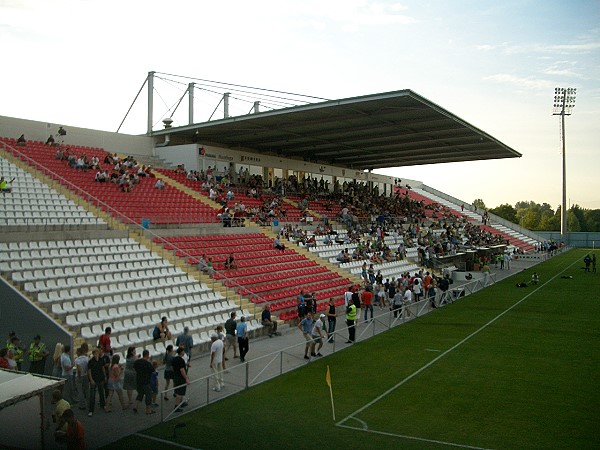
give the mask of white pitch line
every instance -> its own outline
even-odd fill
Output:
[[[192,447],[181,444],[171,441],[155,437],[139,433],[134,433],[135,436],[138,436],[147,439],[152,440],[166,444],[170,447],[168,448],[177,447],[182,448],[188,450],[201,450],[201,449],[194,447]]]
[[[367,426],[367,428],[361,428],[353,427],[346,425],[338,425],[341,427],[360,431],[364,431],[377,434],[394,437],[407,439],[430,443],[455,447],[472,449],[475,450],[489,450],[482,447],[471,446],[463,444],[460,444],[437,440],[431,439],[422,438],[414,436],[403,435],[399,434],[381,431],[373,430],[369,430]],[[356,417],[352,419],[357,420]]]
[[[576,259],[575,261],[547,281],[525,296],[520,300],[502,312],[485,324],[450,348],[442,353],[431,361],[420,368],[389,389],[348,416],[337,423],[336,426],[351,428],[342,424],[349,419],[355,419],[355,415],[359,414],[383,398],[387,396],[395,390],[428,368],[442,358],[462,345],[485,329],[524,301],[536,292],[545,286],[578,262]],[[375,431],[367,430],[371,432]]]

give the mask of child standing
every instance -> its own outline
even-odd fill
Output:
[[[157,407],[159,406],[156,401],[159,388],[159,376],[157,368],[158,368],[158,363],[157,361],[153,361],[152,365],[154,370],[152,374],[151,375],[150,385],[152,392],[152,406]]]

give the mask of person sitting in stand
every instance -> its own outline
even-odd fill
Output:
[[[148,175],[146,172],[146,167],[147,166],[143,165],[139,167],[136,173],[138,177],[147,177]]]
[[[277,322],[272,320],[270,308],[270,304],[265,304],[264,308],[261,315],[261,322],[263,326],[268,327],[268,336],[271,337],[274,335],[281,335],[277,331]]]
[[[225,208],[224,212],[221,214],[221,218],[224,227],[231,227],[232,223],[232,217],[230,213],[228,208]]]
[[[94,181],[101,183],[105,183],[107,180],[108,175],[106,171],[98,171],[95,176]]]
[[[167,317],[162,317],[161,322],[156,325],[153,331],[152,335],[154,341],[162,340],[164,343],[164,341],[172,339],[172,335],[167,326]]]
[[[100,170],[100,164],[99,159],[98,157],[94,155],[89,161],[88,163],[88,167],[91,169],[96,170]]]
[[[86,168],[85,162],[83,156],[78,157],[76,160],[74,168],[78,170],[85,170]]]
[[[231,254],[225,259],[224,266],[225,269],[234,270],[236,270],[238,267],[236,262],[235,261],[233,253],[229,253]]]
[[[352,258],[349,253],[348,249],[344,249],[344,250],[340,252],[336,258],[336,260],[342,263],[346,263],[351,261],[353,259]]]
[[[156,184],[155,182],[154,188],[158,189],[159,190],[164,190],[165,188],[165,184],[163,180],[161,179],[157,179]]]
[[[285,249],[285,245],[281,243],[280,239],[279,238],[279,234],[275,239],[274,244],[274,248],[279,250],[284,251]]]
[[[202,254],[198,261],[198,269],[200,272],[207,273],[208,269],[208,267],[205,254]]]
[[[310,248],[311,247],[315,247],[317,246],[316,239],[314,235],[313,235],[306,241],[305,246]]]
[[[23,133],[17,140],[16,143],[17,146],[26,146],[26,139]]]
[[[5,178],[4,177],[0,177],[0,192],[5,193],[11,193],[12,191],[12,183],[15,179],[14,177],[9,181],[10,180],[5,180]]]
[[[119,183],[122,191],[125,192],[131,192],[133,188],[133,183],[131,177],[127,176],[127,174],[124,174],[121,179]]]
[[[55,141],[53,135],[51,134],[48,138],[45,144],[46,145],[50,146],[54,146],[55,145]]]

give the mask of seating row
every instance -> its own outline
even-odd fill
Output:
[[[75,273],[82,274],[86,273],[82,267],[89,265],[97,266],[100,265],[111,265],[123,263],[141,263],[143,268],[149,268],[164,267],[169,265],[169,262],[153,254],[134,253],[136,254],[112,254],[93,256],[69,257],[23,260],[4,261],[0,262],[0,272],[5,273],[42,269],[57,268],[65,268],[70,267],[74,268]],[[94,267],[96,271],[102,268]]]
[[[123,292],[123,286],[94,286],[78,288],[61,289],[46,291],[42,291],[37,294],[37,300],[43,303],[61,302],[67,300],[84,300],[89,298],[104,297],[114,297],[118,295],[126,296],[131,295],[139,291],[141,296],[145,296],[149,299],[175,296],[205,291],[207,287],[196,282],[184,282],[178,285],[171,285],[161,284],[164,280],[158,280],[152,283],[138,281],[127,285],[129,291]],[[156,290],[155,295],[152,290]]]
[[[297,261],[285,262],[270,262],[257,266],[232,270],[228,270],[220,272],[217,272],[212,276],[216,279],[224,279],[222,278],[235,279],[253,276],[257,276],[274,272],[284,271],[294,269],[302,269],[318,265],[315,261],[298,259]]]
[[[124,290],[121,284],[125,283],[129,286],[133,286],[160,287],[190,283],[196,282],[196,280],[184,273],[165,275],[161,274],[161,268],[156,271],[152,270],[144,271],[130,272],[126,274],[118,273],[76,276],[64,278],[41,279],[41,280],[25,282],[23,286],[24,290],[32,293],[60,289],[66,289],[77,287],[81,288],[94,286],[99,288],[100,292],[111,292],[116,289]]]
[[[240,285],[251,285],[265,283],[269,283],[292,278],[300,278],[325,272],[330,273],[327,268],[314,264],[313,267],[300,269],[296,268],[291,268],[288,270],[279,270],[265,274],[246,277],[239,277],[224,282],[225,286]]]
[[[97,310],[99,315],[104,316],[124,318],[131,315],[146,314],[165,309],[176,310],[190,306],[199,306],[198,315],[212,313],[217,310],[214,303],[222,301],[224,297],[207,290],[190,294],[175,296],[172,293],[164,299],[159,296],[149,298],[141,295],[128,297],[124,296],[100,298],[92,298],[84,300],[66,301],[53,303],[51,309],[54,314],[65,315]],[[102,311],[106,311],[105,315]]]
[[[144,273],[154,274],[154,277],[176,275],[183,272],[174,266],[167,266],[152,268],[144,267],[143,262],[139,262],[99,265],[80,266],[70,267],[58,267],[43,269],[21,271],[13,272],[11,275],[12,280],[18,283],[32,282],[40,280],[46,280],[64,278],[69,278],[88,275],[96,275],[101,267],[104,276],[112,275],[111,281],[126,281],[147,278]]]
[[[93,323],[119,319],[124,321],[129,320],[133,323],[127,329],[139,327],[139,323],[150,320],[154,323],[160,322],[160,316],[178,317],[184,310],[195,308],[196,316],[187,316],[189,319],[203,315],[213,315],[218,312],[216,300],[222,300],[222,298],[214,298],[201,306],[198,302],[183,306],[179,303],[175,305],[170,299],[151,301],[132,303],[126,305],[114,306],[110,308],[88,309],[70,309],[66,303],[62,303],[67,309],[53,306],[52,312],[59,315],[66,315],[65,320],[66,324],[71,327],[76,328]],[[158,315],[158,320],[153,319],[154,315]],[[223,304],[220,301],[218,305]]]
[[[37,226],[41,227],[52,226],[71,226],[75,227],[80,226],[93,226],[91,225],[106,227],[106,222],[99,218],[95,217],[86,217],[72,218],[58,217],[54,218],[40,217],[24,217],[0,218],[0,226],[23,226],[28,227]]]
[[[98,247],[117,246],[121,249],[123,245],[134,245],[141,246],[134,239],[128,238],[117,238],[113,239],[99,239],[77,240],[38,241],[4,242],[0,243],[0,252],[11,250],[48,249],[55,249],[86,248],[90,247],[95,249],[95,252],[98,252]]]
[[[93,248],[91,247],[85,248],[25,250],[16,250],[8,251],[0,255],[0,261],[22,262],[31,261],[29,262],[37,261],[41,263],[44,260],[48,260],[60,258],[79,258],[79,261],[86,257],[90,264],[97,262],[104,263],[127,261],[136,261],[143,258],[152,259],[152,255],[147,248],[136,245],[128,248],[112,247]],[[81,265],[75,262],[68,265]]]
[[[394,275],[399,276],[404,273],[409,272],[414,272],[419,270],[419,265],[405,261],[398,261],[399,264],[390,266],[376,268],[375,270],[380,271],[383,276]],[[356,274],[360,274],[362,269],[358,269],[352,269],[350,273]]]

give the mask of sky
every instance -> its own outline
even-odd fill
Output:
[[[572,115],[566,117],[567,190],[568,204],[600,210],[600,0],[502,0],[410,0],[406,1],[336,0],[269,0],[209,2],[205,1],[107,0],[0,0],[0,45],[3,63],[0,75],[0,115],[116,132],[149,71],[239,84],[332,99],[410,89],[484,131],[524,155],[520,158],[387,169],[376,172],[420,181],[469,203],[481,198],[489,208],[524,201],[549,203],[555,210],[562,200],[562,165],[560,117],[551,115],[555,87],[577,87],[577,99]],[[182,91],[176,83],[156,82],[155,119],[170,114]],[[120,131],[139,135],[146,131],[144,92]],[[204,121],[217,106],[218,95],[198,95],[197,122]],[[182,104],[174,116],[176,126],[186,124],[187,106]],[[246,114],[252,105],[232,105],[232,114]]]

